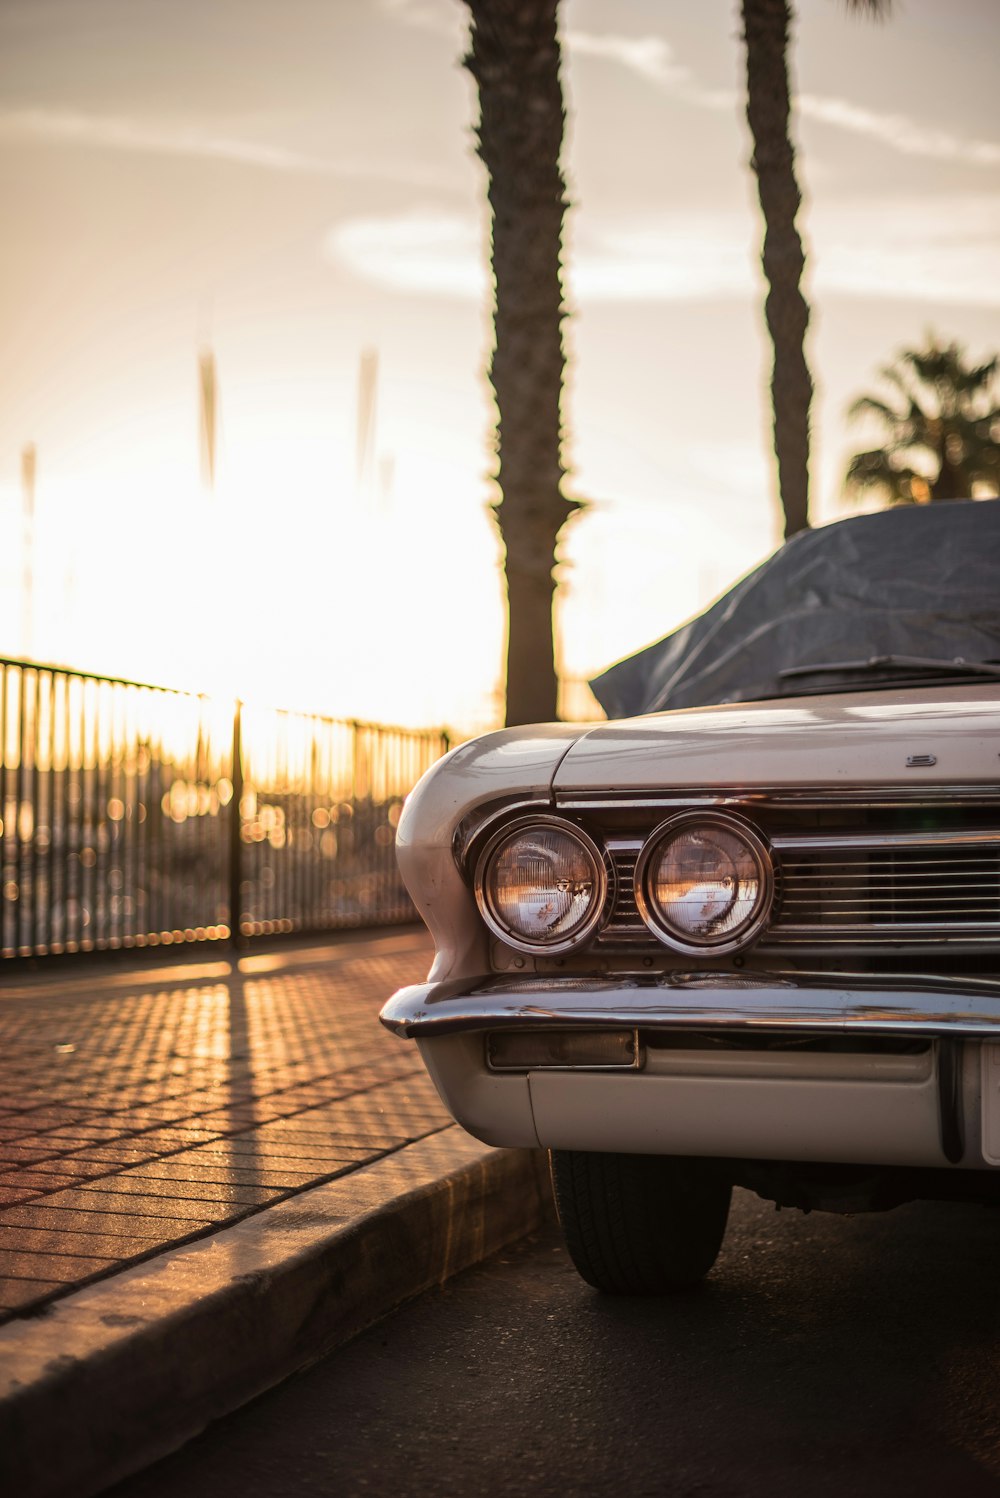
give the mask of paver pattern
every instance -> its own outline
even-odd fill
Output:
[[[412,1046],[402,1045],[376,1022],[379,1006],[395,987],[424,977],[431,947],[423,933],[409,930],[388,935],[158,971],[153,969],[8,980],[0,992],[0,1320],[31,1311],[59,1295],[163,1249],[216,1230],[279,1200],[379,1158],[450,1124]]]

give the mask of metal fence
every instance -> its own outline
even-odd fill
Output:
[[[394,835],[404,797],[417,777],[448,748],[446,733],[411,731],[259,708],[23,661],[0,658],[0,958],[17,958],[397,923],[413,918],[412,907],[396,871]]]

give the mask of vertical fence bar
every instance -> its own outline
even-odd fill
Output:
[[[0,953],[8,955],[12,946],[9,931],[9,883],[10,849],[12,845],[12,832],[9,805],[8,764],[8,712],[10,668],[5,663],[0,669]]]
[[[33,722],[33,697],[29,669],[25,668],[21,674],[21,735],[19,749],[19,780],[18,803],[19,845],[18,906],[19,916],[18,945],[21,952],[26,955],[31,949],[31,910],[33,842],[29,818],[33,812],[31,769]]]
[[[136,691],[135,772],[134,800],[135,812],[134,854],[136,873],[134,884],[135,918],[134,927],[137,944],[145,945],[150,928],[149,899],[149,872],[147,854],[150,815],[149,806],[149,769],[150,755],[148,746],[150,733],[148,714],[150,695],[146,688],[138,687]]]
[[[164,790],[162,741],[160,731],[161,707],[161,693],[155,689],[151,694],[150,745],[150,769],[147,818],[149,827],[147,844],[150,876],[150,909],[147,923],[153,941],[158,943],[165,924],[164,917],[161,850],[164,818],[163,806]]]
[[[228,878],[229,886],[229,919],[230,941],[237,946],[243,942],[242,919],[242,874],[243,868],[242,845],[242,805],[244,790],[244,775],[242,729],[242,702],[238,699],[234,703],[231,756],[231,779],[232,791],[230,805]]]
[[[46,733],[43,760],[45,793],[39,800],[44,802],[44,820],[40,817],[44,831],[39,833],[42,853],[42,910],[39,935],[40,944],[44,952],[51,950],[53,939],[52,923],[55,906],[53,883],[54,856],[53,852],[56,818],[55,798],[57,783],[55,735],[55,686],[53,672],[44,672],[45,725]]]
[[[77,725],[74,707],[77,696],[75,689],[79,684],[67,673],[64,679],[64,701],[66,746],[66,805],[64,829],[65,865],[65,946],[68,953],[77,950],[79,937],[80,880],[79,847],[79,811],[80,791],[76,757]]]

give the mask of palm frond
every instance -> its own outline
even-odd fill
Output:
[[[987,388],[995,375],[1000,361],[1000,356],[995,356],[982,365],[974,366],[964,372],[964,385],[970,390],[975,390]]]
[[[879,378],[891,385],[900,392],[910,404],[914,399],[914,393],[908,377],[906,371],[898,365],[885,365],[878,370]]]
[[[890,426],[905,420],[905,416],[896,411],[884,402],[873,396],[863,395],[852,402],[847,411],[848,419],[853,420],[867,414],[876,416]]]
[[[1000,489],[1000,414],[995,383],[1000,366],[1000,355],[970,365],[963,349],[956,341],[947,343],[929,330],[921,348],[899,350],[894,361],[878,371],[883,382],[904,400],[904,409],[877,395],[864,394],[853,401],[847,412],[849,419],[867,416],[883,425],[884,447],[854,456],[844,477],[847,491],[854,494],[873,488],[885,491],[890,503],[923,502],[942,496],[938,491],[946,487],[950,498],[957,492],[970,493],[974,483]],[[912,463],[926,465],[923,472]]]
[[[857,499],[864,493],[873,489],[882,491],[890,505],[924,502],[929,495],[930,486],[926,476],[910,465],[892,461],[884,450],[877,449],[856,455],[849,463],[845,474],[844,487],[848,496]]]

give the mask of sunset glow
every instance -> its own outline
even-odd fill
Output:
[[[492,408],[483,373],[490,343],[485,181],[473,152],[474,88],[460,67],[466,12],[458,0],[339,0],[334,6],[165,0],[11,0],[0,16],[0,174],[7,211],[0,253],[0,653],[346,717],[474,729],[497,721],[504,628],[500,544],[489,516]],[[758,216],[750,180],[734,8],[630,1],[609,11],[594,0],[565,0],[563,18],[570,211],[566,238],[568,490],[590,503],[564,537],[558,622],[563,673],[580,681],[675,626],[772,551],[780,536],[770,453]],[[846,512],[839,490],[846,457],[863,438],[844,423],[845,406],[895,350],[935,328],[983,357],[1000,347],[1000,149],[991,74],[1000,24],[990,0],[915,0],[864,32],[836,6],[801,7],[793,60],[813,364],[813,511],[820,522]],[[199,477],[197,360],[209,348],[218,369],[217,473],[213,489]],[[377,350],[376,412],[369,472],[356,467],[359,359]],[[37,447],[34,530],[27,556],[19,461],[26,443]]]

